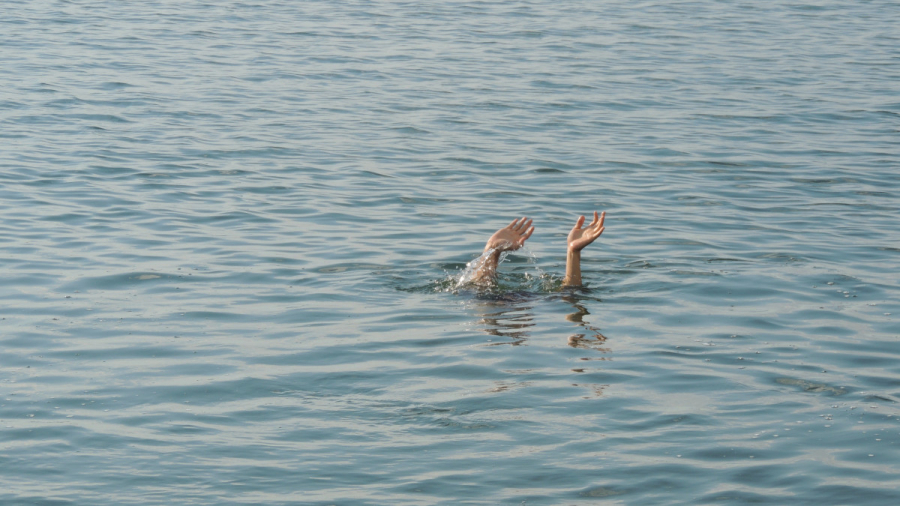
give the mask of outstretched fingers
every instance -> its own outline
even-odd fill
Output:
[[[532,226],[524,232],[522,236],[519,240],[518,242],[519,246],[522,246],[527,239],[531,236],[535,229],[535,228],[536,227]]]
[[[505,228],[509,229],[514,232],[521,234],[531,224],[531,220],[525,217],[515,219]]]
[[[531,225],[533,220],[523,217],[520,225],[518,230],[516,230],[520,233],[525,233]]]
[[[590,229],[590,235],[595,239],[601,235],[605,229],[603,225],[605,220],[605,211],[598,216],[597,212],[595,210],[594,215],[594,219],[591,224]]]
[[[603,228],[603,224],[605,220],[605,210],[598,218],[598,215],[596,211],[594,213],[594,220],[592,223],[592,228],[599,229]]]

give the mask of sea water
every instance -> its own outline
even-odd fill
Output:
[[[403,2],[395,1],[116,2],[75,0],[2,3],[0,20],[0,503],[13,505],[240,504],[896,504],[900,498],[900,342],[898,272],[900,268],[900,6],[894,1]],[[477,288],[458,281],[494,231],[520,216],[533,217],[536,229],[525,250],[509,253],[493,286]],[[566,238],[577,217],[607,210],[606,232],[583,252],[584,288],[562,288]]]

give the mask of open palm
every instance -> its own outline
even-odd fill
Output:
[[[497,231],[487,242],[486,249],[494,249],[498,251],[510,251],[519,249],[534,231],[534,227],[531,226],[532,220],[524,217],[515,220],[507,226]]]
[[[593,242],[602,234],[605,229],[603,225],[605,217],[605,212],[599,215],[595,210],[593,217],[593,221],[586,227],[582,229],[585,219],[584,215],[579,217],[574,227],[570,232],[567,239],[569,249],[575,251],[580,251]]]

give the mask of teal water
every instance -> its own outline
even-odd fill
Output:
[[[900,261],[900,6],[895,2],[712,2],[337,2],[212,2],[7,1],[0,7],[0,503],[13,505],[234,504],[898,504],[900,487]],[[492,232],[520,216],[532,217],[537,228],[526,249],[507,256],[498,287],[486,292],[454,285]],[[606,233],[584,252],[585,290],[560,290],[566,235],[578,215],[607,210]]]

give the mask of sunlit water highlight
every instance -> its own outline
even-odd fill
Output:
[[[0,505],[232,504],[897,504],[900,499],[900,336],[898,294],[900,154],[900,7],[894,2],[296,2],[264,1],[252,3],[42,1],[0,4]],[[507,255],[492,285],[459,284],[490,235],[518,215],[533,217],[536,230],[525,248]],[[579,215],[606,209],[606,232],[583,255],[584,288],[562,288],[566,235]]]

